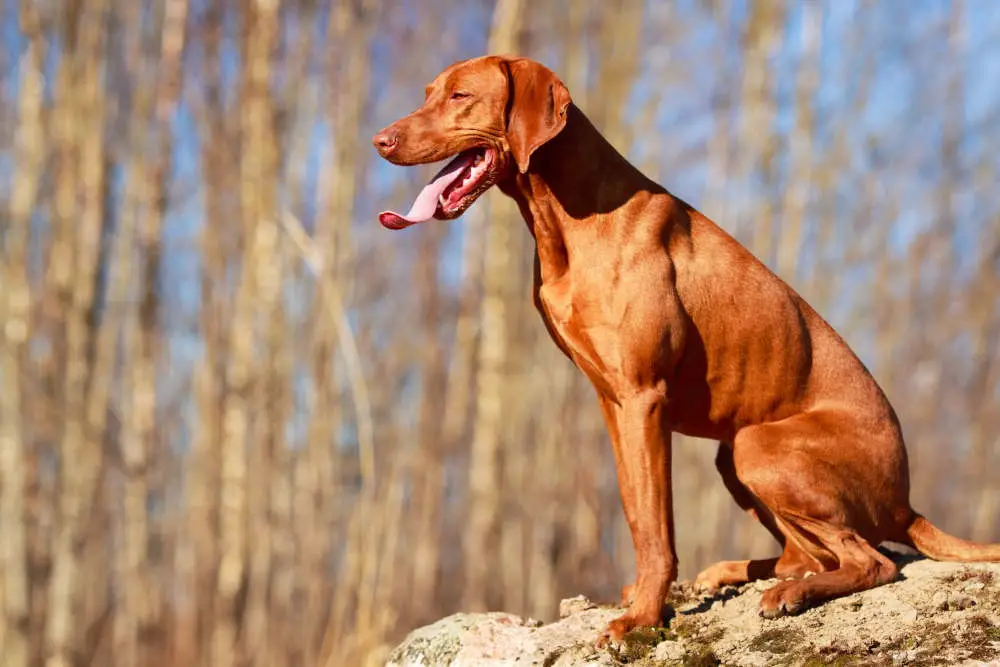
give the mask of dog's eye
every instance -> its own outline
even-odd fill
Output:
[[[465,99],[471,96],[469,93],[462,91],[454,91],[451,96],[450,100],[458,100]]]

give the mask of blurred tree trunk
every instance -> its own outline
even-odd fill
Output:
[[[249,522],[256,536],[251,554],[247,598],[246,642],[248,654],[259,656],[269,665],[298,664],[303,646],[294,651],[283,638],[299,635],[303,622],[294,615],[295,557],[295,540],[292,479],[295,455],[290,447],[285,426],[293,413],[294,353],[297,341],[291,314],[282,293],[284,281],[301,281],[292,269],[293,262],[287,240],[281,237],[276,245],[273,265],[265,268],[262,277],[264,296],[260,311],[265,315],[262,380],[255,388],[253,413],[264,417],[255,421],[257,447],[251,455],[248,476],[249,488],[256,490],[249,499]],[[284,178],[293,209],[302,208],[301,182],[304,144],[296,133],[297,100],[304,99],[303,111],[315,111],[315,97],[305,84],[314,44],[312,24],[316,7],[299,7],[301,23],[293,34],[285,37],[288,76],[279,105],[275,110],[274,136],[276,160],[284,162]],[[276,216],[286,216],[286,211],[275,211]],[[279,183],[278,173],[269,177]]]
[[[268,600],[271,585],[277,528],[274,518],[275,493],[282,494],[271,486],[279,481],[285,468],[279,463],[286,446],[284,428],[287,419],[288,387],[289,381],[287,343],[290,339],[284,302],[281,296],[281,282],[285,269],[285,247],[278,239],[266,238],[261,252],[267,263],[259,269],[260,295],[258,305],[258,319],[263,318],[262,353],[260,360],[259,379],[252,388],[252,435],[250,439],[254,446],[249,456],[247,476],[248,500],[248,523],[253,532],[253,548],[249,550],[245,631],[246,652],[251,655],[266,656],[267,664],[276,664],[278,657],[271,655],[272,624],[280,625],[280,617],[270,618]],[[271,205],[264,209],[275,221],[277,212]],[[271,186],[263,184],[257,190],[265,191]],[[267,167],[272,178],[274,164]]]
[[[718,47],[713,54],[713,63],[719,73],[719,79],[716,83],[716,91],[711,99],[713,123],[713,132],[708,142],[706,160],[708,171],[704,191],[704,201],[711,202],[711,208],[706,207],[706,212],[725,229],[732,231],[732,223],[730,209],[725,193],[725,185],[729,181],[732,168],[731,148],[733,143],[731,126],[734,114],[735,102],[732,90],[736,76],[729,70],[730,49]],[[719,0],[713,3],[713,13],[721,35],[721,40],[726,40],[736,32],[736,23],[731,17],[731,9],[728,0]]]
[[[934,482],[948,471],[950,462],[942,457],[939,442],[944,433],[934,427],[943,408],[941,388],[949,380],[946,370],[948,342],[952,335],[954,294],[954,241],[957,231],[954,208],[961,168],[960,155],[965,114],[963,68],[957,58],[962,50],[962,2],[951,3],[947,19],[940,24],[940,37],[947,45],[948,58],[936,83],[943,103],[940,113],[940,143],[937,148],[938,179],[926,189],[929,195],[928,207],[934,218],[915,235],[910,251],[909,286],[906,321],[921,323],[907,345],[907,362],[912,367],[907,380],[919,379],[914,390],[908,391],[908,399],[917,409],[921,439],[910,439],[911,485],[915,488],[928,490],[924,511],[932,516],[950,507],[950,494]]]
[[[930,262],[934,267],[924,266],[921,270],[929,294],[925,301],[935,315],[928,328],[928,357],[935,358],[939,385],[951,381],[948,370],[949,342],[960,336],[960,329],[980,324],[962,317],[960,300],[955,299],[954,291],[963,282],[958,273],[958,258],[956,249],[961,228],[958,205],[966,191],[964,171],[963,146],[967,144],[967,95],[963,54],[967,48],[964,21],[964,1],[956,0],[949,4],[948,14],[942,25],[942,40],[947,46],[947,66],[943,66],[940,97],[942,102],[939,156],[940,173],[933,195],[932,208],[934,212],[932,244]],[[952,479],[964,473],[952,457],[944,456],[939,446],[934,446],[929,461],[934,475],[944,475]],[[966,505],[967,501],[955,505],[953,494],[939,492],[936,497],[951,515]],[[928,396],[928,405],[938,401],[938,409],[944,408],[939,396]],[[965,412],[960,404],[950,408],[958,413]],[[941,390],[934,388],[927,394],[936,394]],[[933,439],[945,436],[940,430]]]
[[[26,430],[22,418],[26,397],[23,391],[26,345],[31,338],[31,291],[28,276],[28,250],[32,212],[35,206],[46,148],[42,119],[44,45],[37,14],[27,6],[21,15],[21,29],[31,40],[19,64],[21,86],[18,94],[17,137],[13,155],[15,167],[9,211],[9,222],[0,245],[0,280],[6,286],[0,295],[0,447],[0,555],[0,643],[4,648],[3,667],[26,667],[33,663],[30,634],[32,586],[28,566],[26,487],[29,479]]]
[[[1000,289],[1000,226],[996,224],[991,238],[985,239],[976,282],[978,286],[969,297],[969,322],[975,329],[973,356],[974,370],[969,382],[968,397],[971,404],[971,439],[964,477],[971,482],[966,488],[981,487],[980,497],[972,505],[970,539],[984,542],[997,539],[997,525],[1000,514],[1000,491],[995,484],[981,483],[989,477],[983,471],[994,471],[998,462],[997,443],[997,417],[1000,413],[995,398],[1000,381],[1000,309],[996,297]]]
[[[80,619],[85,573],[80,569],[103,459],[100,439],[93,437],[87,419],[87,390],[94,330],[92,316],[104,218],[105,186],[103,90],[102,83],[105,3],[95,1],[74,17],[65,19],[63,37],[67,50],[62,54],[55,96],[53,137],[57,156],[54,221],[56,228],[49,277],[65,318],[63,397],[65,413],[60,451],[61,462],[58,521],[53,549],[53,567],[47,635],[48,653],[46,663],[51,667],[71,666],[78,652],[87,650],[83,643],[87,619]]]
[[[444,471],[445,464],[442,421],[445,406],[442,400],[447,387],[447,365],[445,351],[440,340],[440,325],[442,317],[442,303],[438,265],[442,244],[446,231],[444,227],[437,227],[428,231],[421,239],[415,283],[421,295],[423,328],[420,401],[417,446],[419,450],[417,468],[421,472],[418,493],[416,528],[414,536],[412,571],[412,591],[416,600],[431,600],[436,595],[440,565],[440,550]]]
[[[339,580],[344,583],[334,591],[311,586],[306,596],[306,613],[317,618],[307,637],[310,654],[319,649],[319,664],[329,664],[349,648],[353,633],[362,633],[361,626],[372,622],[372,606],[377,584],[379,525],[374,521],[375,467],[367,391],[362,377],[346,362],[341,369],[334,365],[335,340],[343,343],[349,332],[345,305],[353,248],[350,235],[354,218],[358,165],[364,163],[358,131],[368,98],[369,44],[371,26],[380,6],[377,0],[340,0],[331,12],[327,32],[328,38],[327,67],[333,85],[326,104],[335,147],[322,167],[318,199],[320,215],[316,225],[316,244],[323,259],[317,278],[312,335],[312,400],[308,438],[309,457],[316,462],[309,478],[320,525],[331,525],[337,516],[350,516],[351,527],[343,526],[347,548],[340,550],[324,535],[314,534],[306,551],[309,559],[306,565],[314,578],[324,577],[333,547],[335,556],[340,556]],[[354,406],[361,488],[353,506],[339,503],[349,495],[334,496],[333,491],[348,489],[341,439],[344,426],[341,411],[341,394],[337,382],[342,376],[348,382]],[[332,595],[332,610],[324,623],[321,610],[326,609]],[[354,604],[353,620],[347,610]]]
[[[230,169],[233,159],[222,89],[220,55],[223,15],[219,3],[211,3],[202,16],[200,34],[203,53],[201,67],[201,102],[196,113],[199,130],[206,136],[200,147],[200,170],[204,184],[203,203],[206,216],[200,230],[199,250],[201,259],[199,329],[204,349],[193,373],[192,391],[196,407],[198,427],[193,435],[187,475],[188,483],[186,526],[188,545],[181,552],[177,575],[179,580],[190,592],[188,602],[181,607],[174,652],[179,660],[188,664],[211,664],[210,653],[207,649],[215,615],[216,568],[220,551],[219,537],[221,468],[222,412],[224,391],[225,325],[230,316],[226,303],[228,293],[226,269],[233,248],[226,241],[235,235],[224,233],[225,221],[234,217],[227,193],[235,188]]]
[[[965,393],[971,434],[966,464],[960,472],[966,481],[964,488],[982,488],[979,497],[971,504],[972,510],[969,514],[969,538],[978,541],[996,541],[1000,524],[1000,489],[996,483],[990,483],[1000,462],[1000,451],[998,434],[1000,423],[1000,403],[997,399],[1000,382],[1000,302],[997,297],[1000,292],[1000,211],[995,210],[986,217],[993,220],[988,232],[977,237],[979,251],[977,266],[965,298],[964,317],[956,318],[954,336],[961,336],[961,330],[967,327],[973,331],[972,356],[972,371]],[[948,155],[957,161],[965,135],[966,108],[955,99],[966,92],[961,57],[968,48],[964,23],[963,2],[957,2],[952,7],[949,17],[949,44],[954,68],[949,91],[951,129],[947,136]],[[971,191],[995,191],[998,169],[994,160],[986,157],[971,179],[967,177],[964,182]],[[947,173],[956,186],[964,180],[960,163]],[[954,229],[951,243],[958,244],[958,229]],[[970,506],[969,499],[963,499],[959,504],[962,508]],[[949,207],[948,214],[958,216],[959,212]],[[957,262],[959,253],[953,250]]]
[[[155,579],[155,563],[149,549],[154,533],[153,523],[148,515],[152,462],[158,454],[156,424],[158,361],[161,355],[160,286],[162,226],[168,205],[168,191],[174,146],[170,125],[175,94],[179,84],[179,63],[183,46],[186,0],[170,0],[156,17],[155,26],[159,39],[151,34],[148,52],[158,54],[158,60],[149,59],[139,75],[156,76],[156,85],[148,87],[153,96],[149,103],[151,132],[145,127],[140,152],[152,155],[138,157],[134,182],[135,204],[124,216],[136,218],[123,223],[138,236],[138,266],[141,277],[124,332],[125,393],[122,412],[125,417],[121,438],[123,489],[122,581],[125,582],[120,613],[116,615],[116,655],[124,656],[126,661],[142,665],[163,651],[162,637],[158,636],[163,612],[159,586]]]
[[[531,403],[544,417],[540,419],[531,447],[530,462],[532,469],[547,472],[534,478],[538,496],[527,500],[533,507],[530,518],[527,554],[527,576],[523,584],[526,590],[525,612],[536,618],[553,618],[559,600],[558,567],[561,553],[565,548],[565,526],[569,511],[557,499],[572,494],[572,481],[562,469],[561,461],[570,456],[577,443],[567,441],[563,423],[572,406],[568,398],[575,368],[566,360],[557,358],[549,378],[543,387],[535,387],[542,395]],[[539,338],[549,339],[547,332],[542,331]]]
[[[593,122],[616,149],[627,155],[630,151],[632,137],[629,123],[625,122],[626,111],[629,107],[631,92],[636,83],[640,62],[640,38],[622,39],[622,35],[639,36],[642,31],[644,16],[644,4],[623,0],[601,3],[599,11],[599,52],[602,56],[598,64],[593,88],[601,94],[591,96],[591,106],[596,107]]]
[[[152,611],[147,605],[146,590],[151,585],[146,570],[145,550],[147,537],[145,469],[148,443],[139,437],[149,433],[141,419],[152,416],[147,408],[155,403],[155,395],[134,397],[132,391],[148,389],[134,386],[135,377],[129,374],[141,364],[137,347],[140,314],[136,311],[143,296],[137,291],[144,286],[142,280],[136,280],[136,274],[142,276],[142,257],[135,254],[136,246],[143,244],[146,216],[155,216],[156,212],[146,208],[152,202],[149,164],[151,149],[147,144],[148,123],[152,120],[155,102],[154,89],[137,83],[152,76],[157,62],[151,57],[150,32],[142,28],[140,8],[134,8],[125,19],[130,38],[127,48],[129,81],[135,86],[128,126],[129,132],[127,169],[120,224],[117,233],[121,263],[113,280],[112,291],[121,299],[116,307],[124,312],[117,322],[120,328],[114,332],[111,345],[117,349],[119,335],[123,335],[125,381],[128,388],[122,399],[122,429],[121,460],[124,474],[121,527],[122,548],[115,551],[116,578],[127,583],[114,617],[114,653],[137,665],[141,660],[140,637],[141,627],[151,621]],[[155,319],[155,285],[148,285],[152,301],[148,301],[149,315]]]
[[[316,242],[322,257],[313,293],[309,361],[310,385],[306,452],[296,471],[294,511],[300,543],[300,572],[298,576],[298,593],[306,602],[299,629],[304,661],[310,665],[318,661],[314,651],[317,628],[314,623],[326,600],[320,586],[306,584],[310,580],[319,581],[330,555],[330,544],[325,533],[312,531],[311,526],[331,524],[338,512],[337,475],[341,467],[338,440],[342,417],[341,400],[334,367],[335,331],[332,325],[331,291],[339,290],[338,241],[343,238],[341,227],[350,223],[352,208],[342,211],[337,207],[353,203],[344,201],[345,192],[352,201],[353,193],[343,187],[341,179],[351,179],[352,175],[342,174],[339,147],[324,162],[317,190],[319,212],[315,227]],[[345,0],[333,7],[327,29],[328,42],[348,54],[353,42],[348,35],[343,15],[351,9]],[[345,584],[334,593],[336,599],[353,595],[356,581],[344,577]],[[324,99],[330,121],[337,103],[331,95]],[[356,95],[361,91],[342,88],[340,93],[344,98]],[[339,140],[340,126],[330,123]],[[327,57],[331,69],[335,63],[330,52]]]
[[[776,273],[792,284],[796,283],[796,275],[802,248],[801,243],[812,184],[812,163],[814,124],[813,103],[819,83],[818,66],[822,20],[822,7],[817,3],[807,3],[802,6],[801,42],[795,93],[796,118],[788,142],[790,157],[789,178],[791,182],[786,184],[781,213],[781,234],[777,246]]]
[[[295,398],[295,379],[301,371],[297,363],[296,349],[304,348],[304,333],[296,328],[300,321],[286,299],[280,299],[281,304],[287,306],[282,314],[284,331],[279,335],[277,326],[272,327],[272,336],[284,335],[283,341],[271,340],[274,381],[287,383],[280,395],[275,396],[271,419],[280,427],[274,433],[273,454],[276,473],[271,475],[270,517],[273,549],[270,588],[261,591],[262,603],[266,605],[270,627],[271,655],[267,661],[276,667],[299,664],[305,649],[292,640],[301,634],[302,620],[298,616],[295,596],[297,581],[296,517],[294,511],[294,485],[295,465],[301,455],[295,434],[284,426],[295,423],[299,407]],[[312,123],[318,114],[320,99],[317,77],[309,76],[315,50],[314,25],[318,6],[311,4],[301,8],[301,18],[293,39],[290,76],[284,92],[285,125],[276,128],[285,154],[286,209],[279,214],[287,220],[289,210],[301,216],[307,207],[307,198],[311,196],[306,183],[307,158],[311,145]],[[305,262],[285,256],[283,266],[294,289],[302,289],[305,284]]]
[[[376,479],[377,464],[370,425],[366,425],[368,406],[363,404],[358,390],[367,386],[358,369],[352,369],[353,355],[344,357],[344,369],[354,404],[361,492],[352,514],[360,517],[358,576],[354,637],[362,653],[368,653],[389,626],[395,622],[393,609],[385,600],[392,590],[400,565],[394,561],[396,554],[393,544],[402,529],[401,522],[403,484],[400,477],[407,469],[413,446],[406,446],[387,469],[388,474]],[[331,215],[340,217],[331,251],[335,257],[337,281],[331,290],[330,312],[344,322],[347,296],[351,293],[355,250],[351,234],[351,224],[354,220],[358,164],[364,164],[368,145],[357,133],[367,105],[371,62],[369,56],[373,25],[382,3],[377,0],[354,0],[341,4],[339,24],[331,27],[340,34],[351,33],[354,56],[340,66],[339,90],[355,91],[351,94],[338,93],[333,119],[337,138],[337,176],[331,202],[337,207]]]
[[[278,237],[274,183],[278,161],[274,133],[274,110],[271,96],[272,58],[278,31],[278,3],[272,0],[257,0],[244,7],[244,66],[240,95],[240,171],[239,198],[245,248],[229,337],[229,360],[226,370],[226,393],[223,410],[222,436],[220,535],[221,551],[218,569],[215,629],[213,633],[213,664],[223,667],[240,663],[247,658],[248,645],[240,641],[239,631],[245,621],[249,550],[248,533],[250,494],[248,483],[248,453],[264,446],[255,427],[262,415],[251,413],[253,393],[264,377],[256,352],[261,315],[271,313],[269,305],[276,297],[272,270]]]
[[[769,61],[780,46],[783,33],[785,8],[781,0],[753,0],[750,5],[746,28],[740,108],[738,175],[742,182],[748,202],[749,217],[740,226],[741,230],[748,222],[751,239],[750,249],[764,262],[770,264],[772,260],[774,207],[772,202],[770,188],[773,177],[773,164],[777,147],[777,139],[773,129],[776,107],[774,96],[774,78]]]

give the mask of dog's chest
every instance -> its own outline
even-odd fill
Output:
[[[620,373],[621,363],[621,348],[613,305],[606,300],[594,299],[596,292],[575,288],[570,280],[562,279],[541,285],[539,289],[539,310],[549,326],[550,333],[576,364],[588,377],[599,391],[609,396],[616,396],[617,377]]]

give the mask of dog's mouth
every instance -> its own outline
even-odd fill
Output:
[[[496,181],[497,151],[489,147],[476,147],[460,153],[447,164],[422,190],[407,213],[403,215],[390,211],[381,212],[378,217],[383,226],[390,229],[400,229],[434,218],[445,220],[458,217],[484,192]]]

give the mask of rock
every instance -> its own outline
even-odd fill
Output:
[[[650,657],[654,664],[673,664],[682,661],[685,655],[685,651],[683,643],[678,641],[663,641],[655,647]]]
[[[916,609],[912,607],[911,607],[900,612],[898,616],[899,620],[905,623],[911,624],[916,621],[919,615]]]
[[[700,603],[679,605],[669,627],[632,633],[620,645],[597,650],[594,642],[607,623],[621,614],[621,609],[601,607],[581,595],[560,603],[560,620],[546,624],[504,613],[456,614],[412,632],[390,655],[387,664],[392,667],[522,667],[619,666],[652,667],[683,664],[723,664],[744,667],[762,667],[775,664],[1000,664],[1000,590],[991,585],[970,589],[961,565],[899,558],[902,577],[890,584],[808,609],[799,616],[765,621],[756,614],[762,592],[777,582],[756,582],[728,592],[723,605],[719,594],[704,597]],[[1000,564],[982,565],[982,572],[1000,578]]]
[[[595,608],[597,605],[581,594],[574,597],[563,599],[559,605],[559,617],[563,619],[580,612]]]
[[[591,608],[578,610],[566,618],[548,625],[532,626],[517,616],[499,613],[471,614],[455,614],[412,632],[390,655],[387,666],[397,667],[434,667],[447,665],[451,667],[562,665],[585,663],[595,665],[614,665],[613,660],[606,652],[598,651],[594,645],[595,639],[608,622],[620,614],[620,610]]]
[[[947,604],[948,608],[952,610],[964,610],[976,605],[976,600],[960,592],[954,592],[949,594]]]
[[[934,608],[941,611],[950,610],[964,610],[976,605],[977,601],[973,598],[958,591],[939,591],[932,597],[932,604]]]

